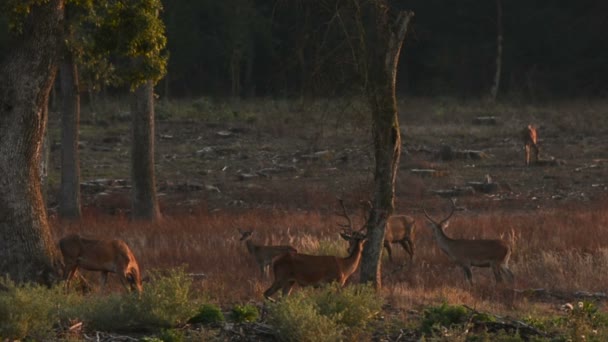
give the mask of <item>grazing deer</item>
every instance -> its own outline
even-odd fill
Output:
[[[458,239],[451,239],[444,233],[444,229],[448,226],[450,217],[452,216],[455,210],[455,205],[452,200],[452,209],[449,215],[444,219],[438,222],[432,219],[424,208],[424,214],[429,221],[438,245],[442,251],[446,253],[451,260],[462,268],[470,285],[474,284],[473,283],[471,267],[491,267],[497,282],[502,282],[503,274],[507,277],[509,282],[513,283],[514,279],[513,273],[508,269],[508,263],[511,253],[511,248],[509,244],[502,240],[490,240],[482,239],[478,240]]]
[[[385,233],[385,237],[383,243],[384,248],[386,248],[390,262],[393,262],[391,243],[399,243],[409,255],[411,261],[413,261],[414,253],[414,246],[413,242],[415,231],[415,219],[407,215],[394,215],[388,218]],[[349,242],[349,249],[356,241],[352,239],[352,234],[346,234],[340,233],[342,238]],[[352,226],[352,223],[346,214],[346,210],[342,201],[340,199],[340,204],[344,213],[340,216],[345,216],[349,222],[348,226]],[[342,226],[347,227],[347,224]]]
[[[271,296],[281,289],[283,296],[288,296],[296,283],[300,286],[317,286],[325,283],[338,282],[342,287],[348,279],[356,270],[360,263],[362,250],[367,240],[363,235],[357,232],[352,232],[356,236],[351,237],[357,242],[349,249],[349,255],[345,258],[333,256],[322,256],[293,253],[285,254],[277,259],[273,264],[274,276],[274,282],[264,293],[264,297],[272,301]]]
[[[241,235],[240,241],[245,241],[249,253],[254,256],[256,262],[260,268],[263,277],[267,277],[270,266],[275,258],[283,254],[288,253],[297,253],[296,249],[288,245],[274,246],[256,245],[251,240],[254,231],[243,231],[239,228],[238,231]]]
[[[534,149],[535,161],[538,162],[540,149],[538,143],[537,129],[533,124],[529,124],[522,132],[525,150],[525,162],[526,166],[529,166],[531,157],[530,154],[532,149]]]
[[[122,284],[127,290],[137,290],[140,294],[143,290],[139,267],[136,259],[129,247],[123,240],[95,240],[82,238],[77,234],[71,234],[66,236],[59,241],[59,246],[63,256],[65,267],[66,289],[69,289],[69,284],[79,268],[92,271],[98,271],[102,272],[102,287],[105,287],[108,273],[116,273],[119,277]]]

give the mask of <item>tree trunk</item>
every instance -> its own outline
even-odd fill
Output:
[[[496,67],[493,84],[490,93],[490,100],[495,103],[496,100],[500,83],[500,79],[502,67],[503,41],[502,11],[502,7],[501,0],[496,0],[497,20],[497,42],[496,63]]]
[[[137,88],[133,95],[131,107],[132,123],[132,150],[131,157],[132,165],[131,170],[132,186],[132,217],[135,219],[150,220],[156,220],[161,217],[156,192],[156,186],[154,164],[154,100],[153,96],[154,86],[152,81],[148,81],[143,85]]]
[[[42,146],[40,164],[40,178],[42,198],[45,208],[47,207],[48,193],[48,179],[50,160],[50,139],[48,129],[44,133],[42,139]],[[48,123],[49,104],[48,103],[43,108],[43,117],[45,117]]]
[[[64,0],[51,0],[40,5],[32,5],[32,9],[25,21],[22,34],[18,37],[5,60],[0,66],[0,274],[6,274],[17,282],[39,282],[49,284],[53,281],[60,262],[58,251],[53,241],[41,192],[39,170],[43,136],[46,129],[47,119],[44,108],[48,103],[49,95],[56,73],[60,53],[64,14]]]
[[[401,141],[395,92],[397,68],[402,44],[407,32],[407,28],[413,13],[404,11],[390,15],[383,3],[379,1],[371,4],[369,17],[374,19],[373,23],[367,25],[366,41],[374,45],[365,47],[366,64],[367,94],[370,103],[372,114],[375,157],[374,190],[371,210],[367,224],[367,231],[368,241],[362,255],[360,282],[365,283],[373,283],[376,288],[381,288],[381,264],[380,259],[383,245],[386,222],[394,210],[394,186],[400,157]]]
[[[80,175],[78,142],[80,111],[80,102],[78,76],[77,67],[70,52],[66,52],[65,59],[60,63],[59,72],[61,94],[60,92],[62,111],[61,144],[61,185],[59,203],[59,217],[66,219],[79,219],[81,215]]]

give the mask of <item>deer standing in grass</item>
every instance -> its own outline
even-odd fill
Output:
[[[388,220],[385,231],[385,235],[383,245],[386,249],[388,254],[389,260],[393,263],[391,243],[399,243],[410,257],[410,261],[413,261],[414,255],[414,245],[413,241],[415,233],[415,219],[407,215],[391,215]],[[349,242],[349,249],[356,241],[352,239],[352,234],[346,234],[340,233],[342,238]],[[343,211],[343,216],[348,217],[346,214],[346,210],[342,201],[339,201]],[[349,221],[348,225],[352,227],[352,222]]]
[[[532,148],[534,151],[535,161],[538,162],[539,160],[539,155],[540,149],[538,144],[538,140],[537,129],[534,125],[530,124],[522,131],[525,151],[525,162],[526,166],[529,166],[531,159],[530,155]]]
[[[66,289],[69,289],[69,284],[79,268],[92,271],[100,271],[102,274],[102,288],[106,286],[108,273],[116,273],[125,289],[135,290],[141,294],[143,288],[141,278],[140,270],[136,259],[129,247],[123,240],[96,240],[83,238],[77,234],[71,234],[66,236],[59,241],[59,246],[63,256],[65,268],[64,273],[66,280]]]
[[[253,256],[261,271],[262,277],[267,277],[270,266],[274,260],[281,255],[288,253],[297,253],[297,250],[291,246],[286,245],[272,246],[258,245],[253,243],[251,239],[254,231],[243,231],[239,228],[238,231],[241,235],[240,241],[245,241],[249,253]]]
[[[322,256],[293,253],[286,254],[278,258],[273,265],[274,275],[274,279],[273,283],[264,293],[265,298],[272,300],[271,296],[281,289],[283,296],[288,296],[291,292],[295,284],[302,286],[316,286],[337,281],[342,287],[351,275],[356,271],[360,264],[362,251],[367,240],[365,236],[357,231],[353,231],[351,226],[350,231],[343,231],[342,234],[352,234],[351,239],[355,241],[349,249],[349,255],[345,258],[334,256]]]
[[[463,270],[466,278],[471,286],[473,283],[471,267],[491,267],[497,282],[502,282],[504,274],[510,283],[513,283],[514,277],[508,266],[509,259],[511,254],[511,247],[507,242],[498,239],[492,240],[481,239],[479,240],[457,239],[452,239],[445,234],[444,229],[448,226],[450,217],[452,216],[455,210],[455,204],[451,200],[452,209],[449,215],[444,219],[438,222],[432,219],[424,208],[424,214],[429,221],[436,241],[441,250],[446,253],[450,260],[460,266]]]

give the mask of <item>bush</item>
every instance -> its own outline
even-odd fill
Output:
[[[365,328],[370,321],[381,311],[383,300],[379,297],[374,288],[370,285],[362,285],[350,286],[342,288],[337,283],[325,287],[313,297],[320,313],[326,316],[340,317],[336,322],[351,328]]]
[[[257,320],[259,316],[258,308],[252,305],[248,304],[243,306],[237,305],[232,309],[231,314],[231,320],[238,322],[253,322]]]
[[[320,290],[310,289],[304,289],[287,298],[283,298],[280,302],[269,305],[269,322],[277,329],[277,333],[280,339],[291,341],[306,340],[316,340],[327,341],[342,340],[346,336],[351,336],[365,328],[380,310],[383,302],[382,298],[378,296],[372,287],[360,285],[341,288],[337,283],[325,287]]]
[[[188,320],[189,323],[199,323],[206,324],[217,323],[225,321],[224,315],[218,306],[211,304],[204,304],[199,310],[197,314]]]
[[[454,325],[458,325],[466,323],[469,317],[469,312],[464,306],[456,305],[449,305],[445,302],[441,305],[428,308],[424,311],[422,323],[422,329],[423,333],[429,334],[444,328],[451,329]]]
[[[303,290],[274,304],[270,305],[268,321],[276,329],[276,334],[280,340],[289,341],[300,341],[304,342],[311,341],[339,341],[343,339],[343,328],[335,322],[334,317],[325,316],[320,314],[314,303]]]
[[[17,285],[7,279],[0,279],[0,287],[6,288],[6,291],[0,291],[0,340],[21,340],[26,338],[34,340],[48,340],[55,335],[53,327],[59,322],[66,321],[76,315],[74,308],[78,307],[82,300],[81,296],[64,294],[62,287],[58,286],[51,288],[38,285]]]
[[[155,330],[169,327],[183,323],[194,314],[197,302],[190,297],[191,278],[187,276],[181,267],[170,271],[166,276],[154,271],[150,272],[151,282],[145,286],[140,298],[133,294],[112,294],[108,296],[92,298],[91,302],[83,316],[90,327],[101,330],[120,331],[141,330]]]

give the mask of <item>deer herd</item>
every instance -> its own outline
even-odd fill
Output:
[[[342,216],[348,221],[339,235],[349,243],[347,257],[320,255],[311,255],[298,252],[296,248],[286,245],[263,245],[252,242],[253,230],[245,231],[238,229],[240,241],[244,241],[248,252],[252,256],[260,270],[262,277],[268,277],[270,266],[273,270],[273,283],[263,294],[267,299],[272,300],[271,296],[281,289],[283,296],[289,295],[295,285],[304,286],[318,286],[325,283],[338,282],[342,287],[359,266],[363,250],[367,241],[364,228],[356,231],[341,199]],[[126,290],[142,291],[142,280],[137,260],[128,245],[123,240],[97,240],[87,239],[75,234],[70,234],[59,240],[59,247],[64,259],[64,273],[66,290],[79,269],[102,272],[102,288],[106,284],[108,273],[116,273]],[[512,250],[509,242],[499,239],[453,239],[446,235],[445,230],[457,207],[451,199],[451,211],[443,220],[435,221],[424,208],[423,211],[438,247],[446,254],[450,261],[461,268],[469,284],[473,286],[472,267],[490,267],[497,283],[501,283],[505,277],[509,283],[514,283],[514,276],[508,266]],[[389,261],[393,262],[391,244],[400,244],[408,255],[411,263],[414,258],[415,218],[405,215],[392,215],[386,221],[383,246],[387,251]],[[525,166],[530,165],[532,149],[537,162],[539,153],[536,126],[528,125],[522,132],[525,151]]]

